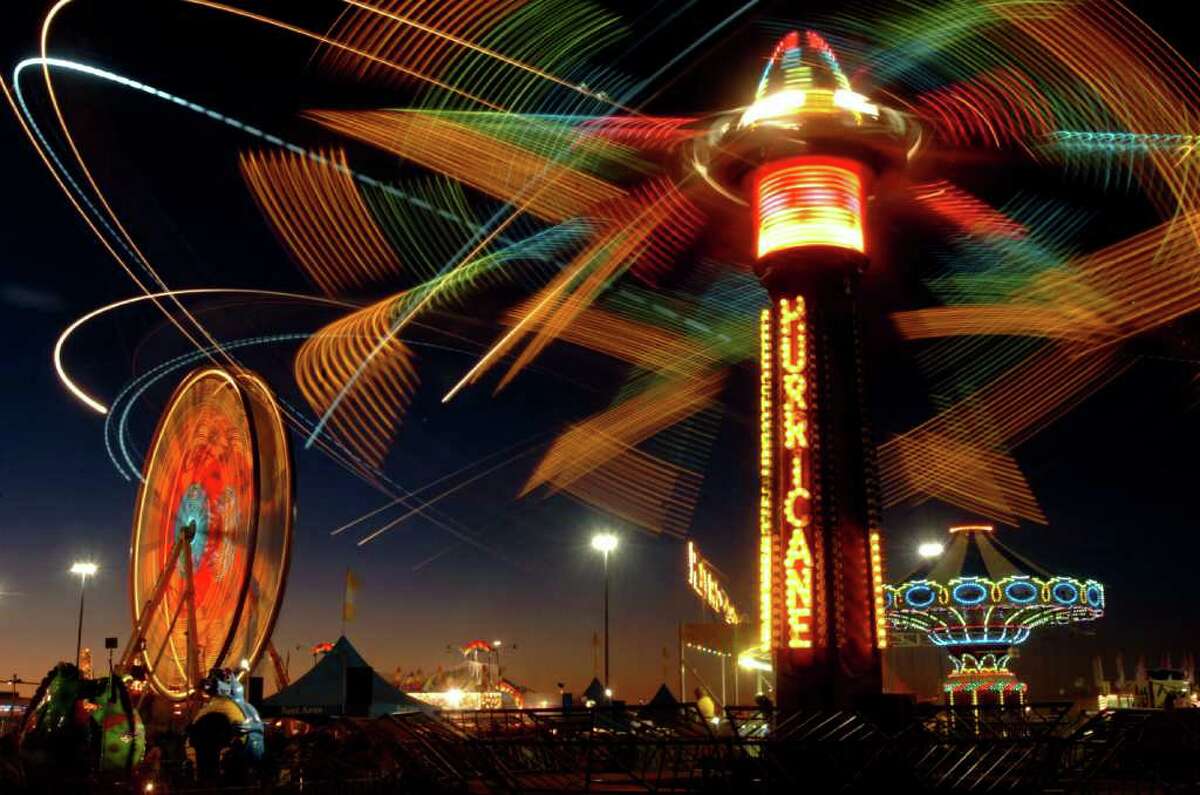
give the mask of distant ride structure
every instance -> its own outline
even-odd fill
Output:
[[[947,650],[953,668],[943,683],[944,699],[949,706],[1021,705],[1027,698],[1028,687],[1009,668],[1011,649],[1024,643],[1038,627],[1093,621],[1103,616],[1106,603],[1105,588],[1099,581],[1052,574],[997,540],[993,525],[971,524],[951,527],[942,553],[925,561],[901,583],[884,586],[889,623],[895,629],[922,632],[932,644]]]
[[[186,375],[168,402],[149,447],[134,512],[130,558],[130,603],[134,627],[122,658],[122,671],[142,667],[152,691],[175,702],[191,697],[208,672],[225,667],[244,673],[253,669],[266,649],[281,604],[290,563],[294,513],[294,476],[290,449],[283,418],[271,389],[258,375],[248,371],[205,366]]]

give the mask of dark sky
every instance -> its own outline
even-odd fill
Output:
[[[592,673],[591,637],[599,621],[600,565],[587,540],[601,526],[619,527],[625,544],[614,563],[614,686],[632,698],[649,693],[662,675],[662,647],[675,647],[676,622],[699,616],[683,580],[683,544],[635,531],[563,498],[511,500],[534,459],[528,456],[439,504],[438,508],[490,550],[463,543],[427,522],[414,521],[361,549],[353,532],[331,539],[328,531],[382,503],[377,493],[297,443],[299,519],[289,590],[274,641],[281,651],[292,650],[294,675],[308,663],[302,648],[337,636],[342,573],[351,566],[362,580],[360,617],[349,634],[378,669],[454,664],[444,647],[481,637],[519,646],[506,660],[513,679],[547,691],[559,680],[581,690]],[[118,475],[104,448],[102,421],[61,389],[51,366],[50,351],[61,329],[87,310],[135,291],[69,206],[9,114],[0,121],[0,169],[6,188],[0,232],[0,329],[5,348],[0,438],[0,671],[33,679],[73,651],[78,589],[67,568],[73,559],[94,558],[102,569],[89,591],[85,644],[98,648],[104,635],[129,633],[126,575],[133,486]],[[1189,650],[1200,624],[1188,601],[1196,556],[1194,508],[1198,430],[1190,329],[1184,322],[1133,349],[1142,356],[1125,376],[1017,452],[1051,523],[1002,531],[1006,541],[1056,571],[1101,579],[1109,586],[1110,611],[1092,636],[1074,636],[1079,650],[1125,648],[1131,653]],[[119,211],[173,286],[231,286],[312,291],[268,231],[238,175],[235,156],[248,142],[227,129],[118,88],[63,76],[56,83],[80,146]],[[304,107],[404,104],[404,95],[330,85],[310,69],[311,46],[277,33],[175,4],[78,0],[62,15],[50,48],[57,54],[102,65],[300,141],[321,142],[320,135],[294,117]],[[387,470],[410,489],[606,405],[603,372],[553,353],[496,399],[476,388],[445,408],[436,400],[473,361],[464,354],[427,352],[419,362],[422,384]],[[693,532],[703,549],[729,574],[734,595],[744,610],[754,610],[757,488],[754,475],[754,375],[748,368],[735,377]],[[69,368],[92,390],[109,399],[135,374],[187,348],[152,310],[134,309],[95,324],[67,353]],[[753,21],[783,12],[766,4],[700,56],[686,58],[676,82],[647,109],[668,114],[736,104],[750,88],[764,37]],[[913,354],[883,336],[873,343],[880,433],[900,432],[927,411]],[[223,338],[308,330],[335,316],[315,308],[202,303],[204,317]],[[930,503],[887,515],[890,575],[900,577],[914,565],[914,545],[966,516]],[[4,70],[36,50],[36,7],[6,16]],[[289,398],[301,403],[287,378],[294,347],[278,346],[245,354]],[[696,13],[674,22],[660,41],[681,49],[716,19]],[[167,383],[139,404],[133,434],[144,445],[171,386]],[[629,59],[628,68],[654,71],[670,49],[648,48]],[[1173,33],[1160,8],[1155,23]],[[667,16],[660,3],[646,17]],[[1194,55],[1193,42],[1175,42]]]

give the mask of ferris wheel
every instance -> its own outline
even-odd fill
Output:
[[[193,371],[177,387],[160,419],[147,456],[133,520],[130,568],[130,595],[134,629],[122,657],[123,671],[135,665],[144,666],[150,687],[172,701],[187,698],[211,669],[225,666],[251,670],[267,647],[283,596],[290,559],[294,505],[293,467],[283,418],[271,389],[254,373],[209,367]]]

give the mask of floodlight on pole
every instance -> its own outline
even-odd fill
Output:
[[[610,532],[602,532],[592,536],[591,545],[593,549],[602,553],[604,562],[604,608],[603,612],[604,634],[604,682],[606,689],[609,684],[609,573],[608,561],[609,556],[618,546],[618,537]]]
[[[939,557],[944,552],[944,547],[942,543],[938,542],[923,542],[918,545],[917,551],[920,558],[929,559]]]
[[[619,542],[616,535],[608,532],[603,532],[592,537],[591,544],[596,551],[603,552],[606,556],[617,548]]]
[[[79,575],[81,582],[79,616],[77,630],[76,667],[80,666],[81,658],[81,647],[86,585],[87,578],[95,575],[98,571],[98,564],[88,561],[76,561],[69,570],[70,574]]]

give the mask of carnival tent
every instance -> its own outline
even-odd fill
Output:
[[[264,700],[261,711],[264,717],[318,718],[340,716],[376,717],[391,714],[421,711],[433,711],[431,707],[411,697],[389,684],[371,668],[346,637],[342,636],[313,668],[289,686]]]
[[[585,690],[583,694],[584,698],[598,704],[604,703],[607,699],[604,685],[596,678],[594,678]]]

